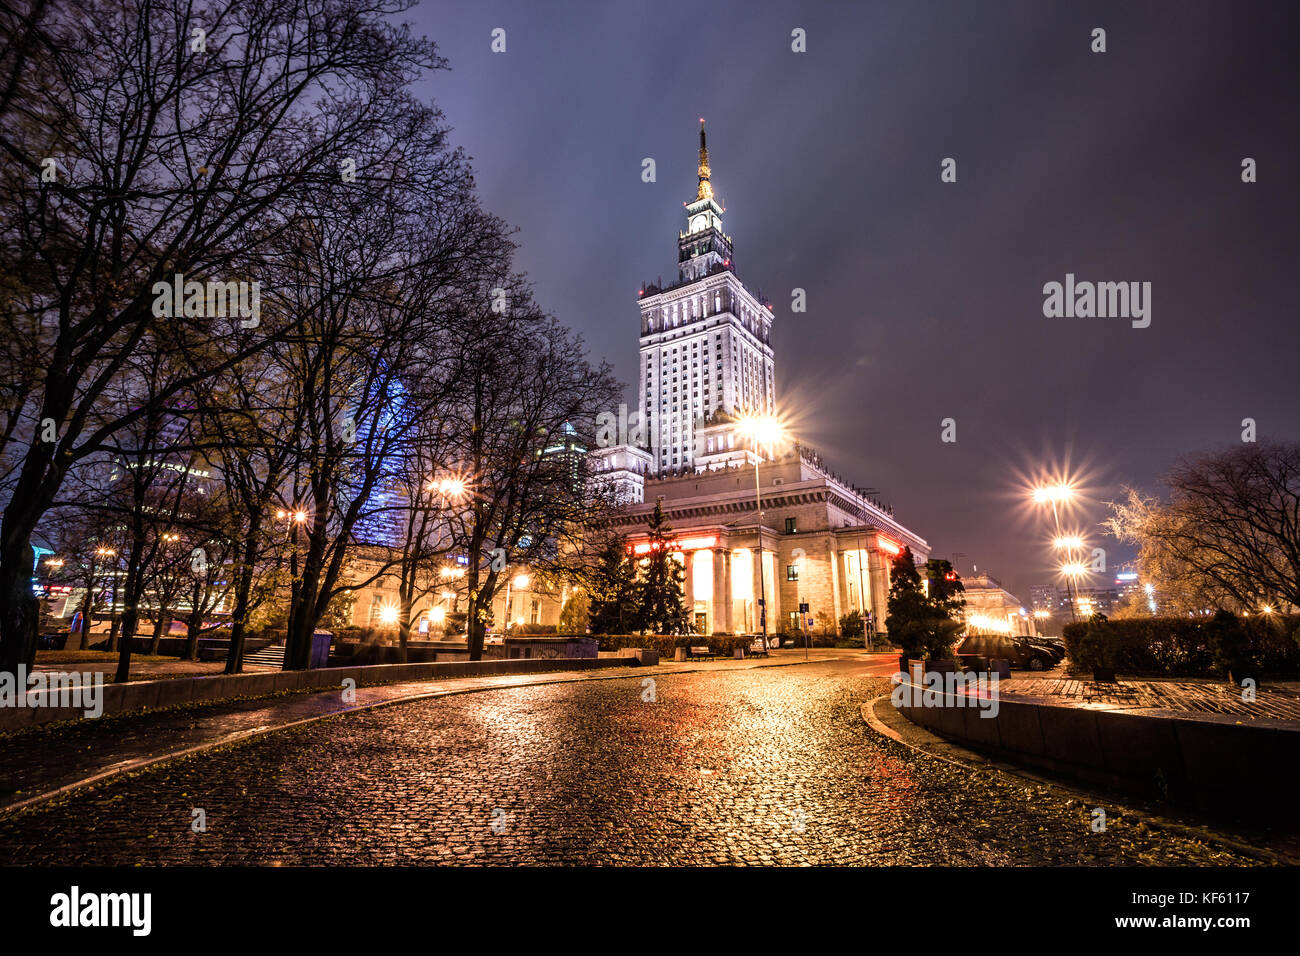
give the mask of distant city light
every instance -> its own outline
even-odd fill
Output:
[[[967,622],[968,626],[976,629],[993,631],[1001,633],[1012,633],[1012,626],[1010,621],[996,618],[992,618],[985,615],[976,614],[968,617]]]

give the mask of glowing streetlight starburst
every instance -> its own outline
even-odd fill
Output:
[[[1036,504],[1060,504],[1072,500],[1074,496],[1074,489],[1068,484],[1043,485],[1033,488],[1032,497]]]
[[[769,415],[749,415],[739,419],[737,425],[739,432],[754,440],[756,444],[771,445],[780,440],[785,435],[785,428],[775,416]]]

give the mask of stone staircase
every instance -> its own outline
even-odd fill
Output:
[[[255,665],[283,667],[285,651],[285,645],[270,645],[250,655],[244,656],[244,665]]]

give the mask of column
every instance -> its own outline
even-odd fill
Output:
[[[828,555],[832,589],[832,611],[834,627],[838,633],[838,623],[844,611],[842,610],[841,587],[842,563],[834,535],[828,535]]]
[[[714,582],[712,632],[717,633],[731,633],[731,585],[729,552],[726,548],[713,549]]]
[[[767,596],[767,629],[769,638],[779,632],[782,626],[780,592],[781,582],[783,578],[779,551],[774,547],[766,553],[764,564],[764,572],[769,565],[773,571],[772,575],[764,577]]]
[[[885,630],[884,623],[887,612],[888,582],[888,563],[893,557],[871,547],[868,551],[868,585],[871,601],[869,606],[873,613],[878,630]]]
[[[695,552],[682,551],[685,576],[683,601],[689,620],[694,621],[694,606],[695,600],[693,574],[694,568],[694,558]]]

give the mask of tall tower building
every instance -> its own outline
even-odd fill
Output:
[[[665,288],[649,284],[639,298],[641,315],[639,397],[655,474],[663,475],[684,470],[703,470],[737,451],[735,429],[719,427],[747,415],[775,412],[773,356],[770,339],[773,314],[768,303],[748,289],[736,276],[731,239],[723,230],[722,216],[725,211],[714,196],[704,123],[701,119],[696,199],[685,204],[686,228],[678,236],[678,281]]]

